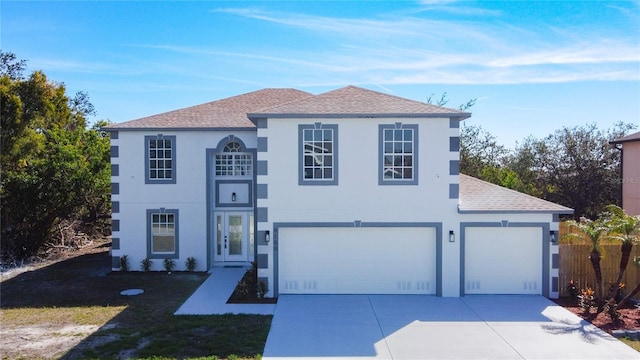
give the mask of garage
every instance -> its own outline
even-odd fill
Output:
[[[343,228],[323,227],[279,228],[278,243],[278,291],[282,294],[436,294],[436,229],[428,227],[365,227]]]
[[[538,227],[467,227],[465,231],[464,252],[464,280],[465,294],[542,294],[543,290],[542,281],[543,255],[542,228]]]

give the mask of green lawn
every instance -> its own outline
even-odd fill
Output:
[[[218,359],[252,359],[261,357],[271,322],[272,316],[244,315],[193,316],[173,316],[176,310],[206,278],[207,274],[195,273],[110,273],[108,252],[82,256],[23,274],[2,282],[2,294],[1,313],[3,329],[13,329],[32,326],[45,326],[52,332],[64,326],[87,325],[97,327],[96,331],[85,337],[75,346],[58,353],[45,356],[25,350],[16,356],[4,354],[2,358],[26,358],[101,359],[134,358],[173,359],[197,358]],[[130,297],[120,295],[120,290],[137,288],[144,289],[144,294]]]

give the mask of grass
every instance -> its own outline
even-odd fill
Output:
[[[72,325],[92,325],[99,328],[72,348],[54,355],[63,359],[112,359],[116,358],[185,359],[259,359],[264,348],[272,317],[255,315],[177,316],[172,314],[208,276],[201,273],[110,273],[110,259],[106,250],[99,253],[84,255],[23,274],[2,282],[2,303],[0,312],[3,328],[8,329],[30,326],[44,327],[52,334],[62,327]],[[20,354],[5,354],[1,357],[50,358],[51,354],[44,355],[22,349]],[[144,294],[130,297],[120,295],[120,291],[132,288],[144,289]]]
[[[637,351],[640,352],[640,340],[633,340],[629,338],[620,338],[619,340],[623,342]]]

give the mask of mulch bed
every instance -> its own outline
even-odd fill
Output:
[[[258,287],[257,280],[257,271],[254,265],[254,268],[247,271],[227,301],[228,304],[277,304],[277,298],[258,297],[257,291]]]
[[[608,315],[605,311],[598,313],[593,309],[588,313],[587,313],[573,301],[569,298],[561,298],[553,300],[553,301],[575,314],[606,332],[610,333],[614,330],[640,330],[640,309],[632,305],[618,310],[620,314],[620,319],[617,323],[613,323]]]

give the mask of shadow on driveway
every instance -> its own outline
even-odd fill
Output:
[[[319,358],[431,359],[626,359],[639,358],[638,353],[621,342],[542,296],[501,295],[469,296],[458,298],[447,298],[419,295],[283,295],[279,299],[264,353],[264,359]]]

